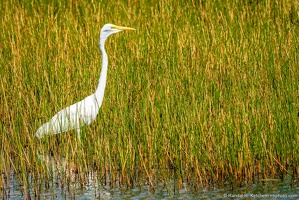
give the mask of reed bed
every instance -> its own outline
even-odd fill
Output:
[[[0,102],[0,170],[2,174],[1,189],[5,187],[5,178],[13,169],[24,186],[24,191],[31,185],[37,194],[47,190],[47,186],[53,179],[53,171],[57,172],[65,184],[73,180],[71,174],[79,174],[79,180],[83,185],[87,174],[94,171],[103,185],[108,176],[113,188],[117,180],[122,187],[131,188],[143,183],[144,177],[153,189],[158,182],[165,182],[174,177],[179,184],[185,182],[192,184],[195,188],[209,184],[222,183],[252,183],[259,179],[283,178],[287,175],[297,179],[299,173],[298,96],[299,65],[298,61],[299,1],[232,1],[115,1],[25,1],[2,0],[0,4],[0,72],[1,77],[0,86],[1,95]],[[97,45],[100,29],[106,22],[137,28],[137,32],[122,32],[110,37],[106,44],[109,60],[108,78],[103,105],[95,122],[90,127],[84,127],[81,142],[77,141],[75,132],[46,137],[40,140],[35,138],[36,129],[48,120],[58,111],[82,99],[95,91],[101,68],[101,56]],[[49,155],[54,165],[49,165]]]

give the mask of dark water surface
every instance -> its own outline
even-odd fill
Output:
[[[71,183],[63,185],[59,179],[53,179],[53,184],[48,186],[47,191],[45,188],[34,190],[33,184],[31,184],[25,195],[23,185],[18,180],[18,176],[14,173],[12,171],[10,176],[5,178],[2,173],[2,181],[5,180],[5,188],[1,192],[2,199],[83,199],[160,199],[228,199],[226,198],[235,199],[299,199],[299,186],[296,182],[288,180],[284,181],[277,180],[269,181],[257,181],[257,183],[252,185],[233,189],[228,185],[221,188],[200,188],[196,191],[188,184],[182,184],[182,189],[178,190],[174,180],[170,180],[168,184],[157,184],[154,190],[150,188],[146,181],[142,185],[132,189],[128,189],[117,187],[112,189],[109,185],[103,186],[103,183],[99,183],[94,177],[96,177],[94,173],[90,173],[85,184],[80,184],[78,180]],[[40,194],[36,195],[36,191],[40,192]]]

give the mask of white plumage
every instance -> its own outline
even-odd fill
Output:
[[[101,30],[99,44],[102,55],[102,68],[99,81],[98,86],[94,94],[87,97],[81,101],[70,106],[60,111],[55,115],[46,123],[39,127],[36,133],[36,137],[41,138],[45,135],[50,134],[56,134],[69,131],[75,129],[77,130],[78,136],[80,139],[80,127],[86,125],[90,125],[92,121],[94,121],[102,104],[106,84],[106,80],[108,67],[108,57],[104,48],[104,44],[108,36],[115,33],[119,32],[123,30],[136,30],[132,28],[118,26],[111,24],[105,24]]]

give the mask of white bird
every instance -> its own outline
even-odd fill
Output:
[[[136,30],[136,29],[128,27],[117,26],[113,24],[105,24],[101,30],[100,35],[99,45],[102,55],[102,67],[100,77],[97,88],[94,94],[92,94],[81,101],[70,106],[60,111],[55,115],[46,123],[39,127],[36,133],[36,137],[41,138],[45,135],[50,134],[56,134],[66,132],[71,130],[76,129],[78,138],[80,139],[80,127],[86,125],[90,125],[92,121],[94,121],[102,104],[106,82],[107,73],[108,67],[108,57],[104,47],[105,42],[108,37],[112,34],[119,32],[123,30]]]

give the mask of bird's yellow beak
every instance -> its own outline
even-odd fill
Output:
[[[112,29],[125,30],[130,30],[134,31],[137,29],[128,27],[116,26],[117,25],[111,27]]]

